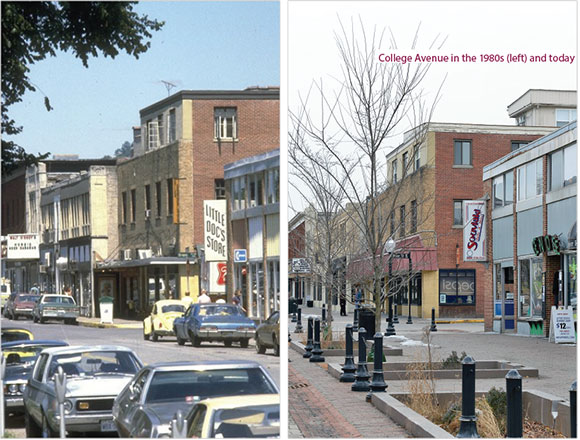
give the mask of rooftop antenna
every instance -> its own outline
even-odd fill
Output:
[[[165,86],[167,90],[168,96],[170,96],[171,92],[172,89],[176,87],[176,85],[168,81],[162,80],[161,81]]]

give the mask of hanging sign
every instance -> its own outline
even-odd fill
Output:
[[[39,259],[39,241],[38,234],[9,234],[7,237],[7,260],[32,259]]]
[[[486,239],[485,218],[486,212],[484,200],[463,201],[464,209],[463,244],[463,258],[464,262],[468,262],[487,261],[486,252]]]
[[[205,251],[205,261],[227,261],[227,227],[226,204],[226,200],[204,200],[204,229]]]

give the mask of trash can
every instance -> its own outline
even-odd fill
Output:
[[[290,314],[297,313],[298,306],[295,298],[289,298],[288,301],[289,301],[288,306],[288,313]]]
[[[296,301],[298,305],[302,305],[303,303],[303,298],[297,298]]]
[[[312,308],[313,306],[313,302],[315,301],[311,300],[307,300],[306,303],[306,305],[308,308]]]
[[[103,296],[99,298],[100,322],[101,323],[113,323],[113,297],[107,296]]]
[[[366,335],[367,340],[372,340],[374,336],[375,332],[375,309],[370,307],[361,307],[359,310],[359,328],[363,327],[366,331]]]

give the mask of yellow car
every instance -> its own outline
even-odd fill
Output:
[[[17,341],[24,341],[33,340],[34,337],[31,331],[23,328],[2,328],[1,330],[0,341],[3,343]]]
[[[261,394],[259,395],[243,395],[214,398],[203,400],[194,405],[186,417],[188,438],[241,438],[264,437],[280,437],[280,399],[279,394]]]
[[[144,339],[156,342],[160,336],[174,336],[175,334],[173,328],[173,320],[178,317],[182,316],[185,311],[185,306],[181,300],[160,300],[154,304],[151,314],[143,321]]]

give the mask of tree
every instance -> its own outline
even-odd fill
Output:
[[[385,296],[384,281],[392,254],[385,252],[385,244],[405,223],[408,214],[401,211],[402,223],[393,229],[391,221],[400,205],[403,187],[388,179],[384,161],[388,140],[403,131],[404,126],[416,127],[408,133],[404,145],[409,145],[412,158],[424,143],[431,115],[439,94],[437,90],[431,104],[427,103],[422,84],[430,68],[430,63],[415,62],[406,64],[392,63],[379,63],[376,58],[383,48],[384,31],[367,34],[361,21],[359,30],[352,22],[349,31],[340,22],[340,31],[335,35],[343,76],[337,79],[337,86],[333,94],[327,93],[317,81],[297,111],[290,111],[292,133],[302,133],[294,145],[297,164],[314,164],[322,169],[325,175],[341,187],[340,198],[333,192],[326,192],[326,197],[333,197],[342,214],[348,218],[349,227],[359,247],[352,257],[364,262],[366,272],[359,282],[373,299],[376,308],[375,327],[378,332],[381,327],[380,314]],[[391,34],[389,51],[398,49],[395,38]],[[321,98],[322,110],[310,103],[319,101],[311,97]],[[419,33],[417,29],[411,49],[416,49]],[[323,151],[331,160],[321,160],[319,151]],[[405,166],[412,166],[410,160]],[[389,289],[391,296],[395,292]]]
[[[151,43],[145,40],[151,38],[151,31],[159,31],[164,23],[156,20],[151,20],[145,15],[141,16],[132,10],[135,2],[1,2],[2,16],[2,134],[13,135],[20,133],[23,129],[8,115],[10,106],[21,101],[24,94],[28,91],[34,92],[38,88],[28,76],[31,65],[50,56],[56,56],[58,51],[71,51],[88,68],[88,58],[102,56],[114,58],[122,51],[137,58],[149,49]],[[2,173],[8,173],[19,165],[19,162],[32,163],[49,155],[35,156],[26,152],[24,148],[11,141],[2,140]],[[45,96],[44,101],[47,111],[52,110],[49,98]]]
[[[133,153],[133,144],[127,141],[125,141],[122,145],[122,147],[117,149],[116,149],[114,153],[115,157],[124,157],[128,158],[132,157]]]

